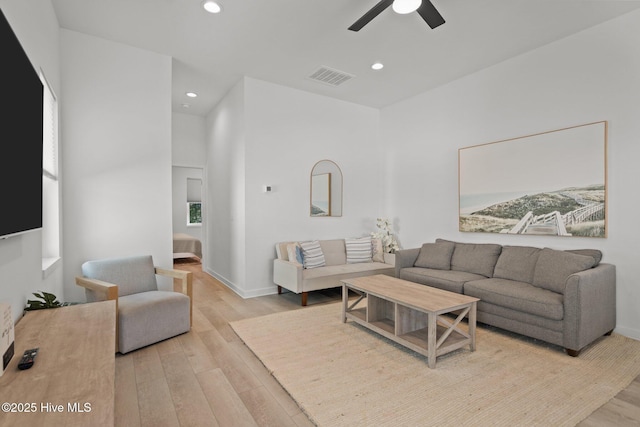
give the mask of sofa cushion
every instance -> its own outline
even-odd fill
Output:
[[[311,269],[303,270],[302,274],[304,281],[320,278],[326,278],[335,277],[337,281],[335,286],[339,286],[342,284],[338,281],[342,278],[348,278],[351,274],[365,275],[360,273],[381,274],[390,271],[394,269],[387,264],[375,262],[369,263],[361,263],[327,266]]]
[[[399,278],[421,284],[434,287],[452,292],[462,293],[466,282],[473,280],[484,279],[484,276],[467,272],[447,270],[428,269],[420,267],[410,267],[401,269]]]
[[[546,289],[563,294],[567,278],[572,274],[591,268],[595,263],[595,259],[590,256],[574,254],[569,252],[545,248],[541,250],[534,272],[532,284],[538,287]]]
[[[535,266],[539,256],[541,249],[539,248],[523,246],[503,246],[502,250],[498,259],[494,270],[493,277],[512,280],[529,283],[532,283],[534,274]]]
[[[190,331],[190,297],[178,292],[164,291],[149,291],[120,297],[118,301],[118,327],[119,351],[124,354],[131,351],[186,332]]]
[[[303,253],[304,268],[310,269],[325,266],[325,258],[318,239],[313,241],[301,242],[300,245],[302,249]]]
[[[371,239],[372,245],[372,260],[375,262],[384,262],[384,253],[382,241],[380,238],[373,238]]]
[[[495,244],[475,244],[454,242],[455,246],[451,261],[451,270],[462,271],[481,275],[487,277],[492,277],[495,265],[502,249],[501,245]],[[437,239],[435,243],[445,242],[449,242],[443,239]]]
[[[566,252],[582,255],[590,256],[594,258],[595,262],[593,267],[597,266],[600,262],[602,258],[602,253],[600,250],[592,249],[578,249],[574,250],[566,250]]]
[[[440,242],[438,243],[427,243],[423,244],[414,265],[415,267],[419,267],[443,270],[451,270],[451,259],[455,246],[454,242]]]
[[[562,320],[564,315],[563,304],[563,296],[558,293],[522,282],[497,278],[486,279],[467,282],[464,287],[464,294],[478,298],[484,302],[528,313],[553,320]]]
[[[325,258],[325,265],[340,265],[346,263],[346,254],[345,243],[344,239],[334,239],[330,240],[320,240],[319,243]]]
[[[372,262],[372,246],[371,237],[364,237],[360,238],[349,238],[345,239],[346,255],[346,264],[365,263]]]

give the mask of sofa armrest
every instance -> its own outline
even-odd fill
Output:
[[[564,347],[573,350],[579,350],[601,336],[613,330],[616,324],[616,270],[614,265],[602,263],[594,268],[570,275],[567,279],[564,296]]]
[[[182,293],[189,297],[190,311],[190,325],[192,324],[193,308],[193,287],[192,283],[193,279],[193,273],[188,271],[173,269],[166,269],[155,267],[155,273],[158,275],[169,277],[174,279],[173,284],[173,288],[175,292]]]
[[[273,266],[273,279],[274,283],[291,291],[296,293],[300,293],[304,290],[302,288],[303,280],[302,276],[303,268],[299,263],[281,260],[282,259],[274,259]]]
[[[400,272],[402,268],[413,267],[416,260],[417,260],[420,250],[420,248],[414,248],[410,249],[406,249],[400,250],[395,252],[396,256],[395,263],[395,269],[396,277],[400,278]]]

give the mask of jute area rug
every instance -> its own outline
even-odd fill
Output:
[[[473,353],[467,348],[439,357],[435,369],[428,369],[426,358],[351,322],[340,323],[341,303],[302,309],[234,322],[230,325],[316,425],[327,426],[573,426],[609,400],[640,374],[640,342],[615,334],[600,339],[586,349],[576,359],[567,355],[559,348],[480,325],[477,330],[477,350]]]

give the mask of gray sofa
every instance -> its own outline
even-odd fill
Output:
[[[407,249],[396,252],[396,276],[403,279],[479,298],[477,321],[564,347],[569,355],[577,356],[582,349],[600,337],[611,333],[616,326],[616,273],[614,265],[600,262],[602,257],[601,251],[589,249],[565,251],[524,246],[504,246],[496,244],[483,244],[463,243],[437,239],[435,243],[426,243],[420,248]]]

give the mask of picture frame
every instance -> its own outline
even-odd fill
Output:
[[[459,231],[464,232],[480,232],[512,234],[586,237],[607,237],[607,143],[608,121],[600,121],[458,149],[459,193]]]

